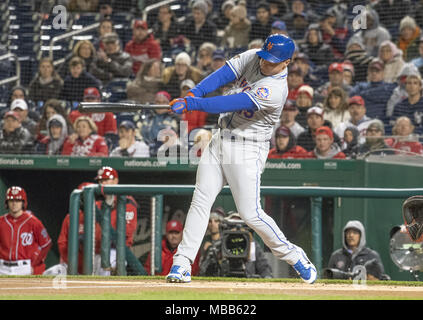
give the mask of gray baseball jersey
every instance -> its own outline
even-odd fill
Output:
[[[230,95],[243,92],[247,94],[254,103],[257,110],[253,111],[244,110],[235,112],[224,113],[219,118],[219,126],[223,129],[229,129],[236,135],[248,139],[255,139],[259,141],[267,141],[271,139],[274,125],[279,119],[288,94],[287,77],[287,70],[285,69],[279,74],[272,76],[266,76],[261,73],[259,64],[260,58],[256,55],[257,49],[252,49],[238,55],[227,61],[228,65],[236,75],[237,81],[234,88],[229,90],[225,95]]]

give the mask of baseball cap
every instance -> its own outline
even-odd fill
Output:
[[[24,110],[28,110],[28,106],[24,99],[16,99],[11,103],[11,107],[10,108],[12,111],[19,108],[19,109]]]
[[[302,85],[298,90],[298,95],[302,93],[306,93],[309,97],[311,99],[313,99],[314,91],[314,90],[311,86],[307,85]]]
[[[98,89],[94,87],[89,87],[84,90],[84,98],[99,98],[101,97],[100,93]]]
[[[226,58],[223,50],[216,50],[213,52],[212,59],[215,60],[219,60],[217,59],[226,60]]]
[[[128,120],[124,120],[126,121],[122,121],[119,125],[119,128],[123,127],[127,129],[131,129],[135,130],[136,127],[135,127],[134,123]]]
[[[189,87],[187,88],[191,89],[195,87],[195,84],[193,80],[189,79],[185,79],[185,80],[181,82],[180,89],[184,88],[185,87]]]
[[[310,108],[307,111],[307,116],[311,115],[312,114],[316,114],[322,117],[324,112],[322,108],[315,106]]]
[[[12,117],[19,121],[20,121],[20,119],[19,114],[13,111],[9,111],[5,113],[3,117],[3,119],[7,118],[8,117]]]
[[[286,102],[283,109],[285,112],[285,110],[290,111],[294,111],[298,110],[298,108],[295,103],[291,100],[286,100]]]
[[[355,71],[353,64],[349,61],[344,61],[343,64],[344,71],[350,71],[354,77]]]
[[[353,104],[357,104],[360,105],[365,106],[365,103],[362,97],[360,96],[354,96],[350,98],[349,97],[348,104],[349,105]]]
[[[369,63],[368,68],[369,69],[385,70],[384,69],[384,64],[381,59],[376,58],[374,59]]]
[[[282,136],[289,137],[290,135],[290,129],[288,127],[284,126],[280,126],[276,131],[275,133],[275,137]]]
[[[142,20],[135,20],[133,24],[133,29],[139,28],[148,29],[148,26],[146,21]]]
[[[166,227],[166,233],[173,231],[181,232],[183,231],[183,227],[181,222],[177,220],[171,220],[167,222]]]
[[[340,63],[334,62],[336,63],[332,63],[329,67],[328,71],[329,73],[333,71],[337,71],[342,73],[344,68],[343,64],[341,63]]]
[[[57,119],[53,119],[49,121],[49,127],[53,127],[51,126],[58,127],[63,127],[63,124]]]
[[[160,95],[162,95],[166,97],[169,101],[171,101],[171,97],[169,93],[166,91],[160,91],[156,93],[156,97]]]
[[[287,29],[285,22],[278,20],[274,22],[273,22],[271,27],[274,29],[277,29],[282,31],[286,31]]]
[[[318,128],[317,128],[315,132],[315,134],[316,136],[324,134],[328,135],[329,137],[333,139],[333,134],[332,130],[328,127],[327,126],[323,126]]]
[[[116,42],[119,40],[119,36],[114,32],[110,32],[112,33],[107,33],[101,37],[101,41],[105,43]]]
[[[303,76],[303,72],[302,71],[298,66],[297,64],[290,64],[288,68],[288,74],[291,73],[296,73],[300,75],[301,76]]]

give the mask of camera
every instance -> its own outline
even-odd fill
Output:
[[[238,213],[232,213],[221,221],[219,226],[220,236],[220,240],[216,241],[208,248],[204,261],[200,267],[200,275],[209,276],[238,277],[247,277],[245,265],[249,257],[252,231],[240,217]]]

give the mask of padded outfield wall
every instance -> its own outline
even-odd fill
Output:
[[[118,170],[121,184],[195,184],[196,165],[175,165],[160,163],[155,159],[80,158],[70,157],[15,156],[0,156],[0,201],[4,202],[4,193],[9,185],[20,185],[28,191],[29,207],[44,223],[55,243],[47,258],[47,267],[58,262],[57,240],[62,222],[69,209],[69,195],[81,182],[92,181],[98,168],[107,164]],[[262,185],[272,186],[311,186],[344,187],[399,188],[421,188],[423,179],[423,164],[401,158],[394,161],[366,160],[289,160],[283,161],[269,160],[262,176]],[[366,228],[367,245],[380,253],[386,270],[393,280],[412,280],[411,275],[404,271],[400,272],[398,268],[392,261],[389,254],[389,233],[392,227],[402,223],[401,211],[402,199],[388,199],[324,198],[322,220],[323,258],[323,266],[326,266],[331,252],[342,245],[341,231],[346,222],[350,220],[361,220]],[[262,202],[266,212],[273,216],[288,238],[310,253],[311,245],[310,199],[299,197],[282,198],[272,197],[263,197]],[[149,249],[149,197],[144,197],[139,200],[138,226],[135,236],[134,254],[144,262]],[[191,196],[178,197],[170,196],[165,198],[164,220],[183,217],[189,207]],[[231,196],[219,196],[214,206],[221,206],[227,211],[236,209]]]

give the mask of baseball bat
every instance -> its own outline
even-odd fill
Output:
[[[115,103],[113,102],[81,102],[79,105],[78,110],[83,113],[94,112],[136,112],[142,110],[165,109],[169,109],[170,107],[169,105],[147,104],[132,103],[120,102]]]

